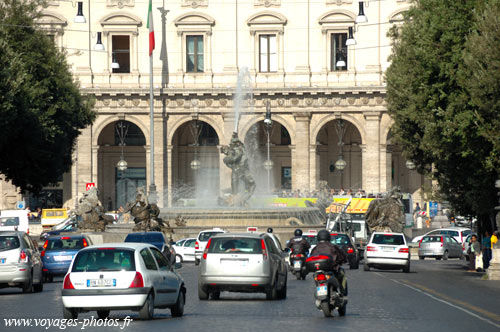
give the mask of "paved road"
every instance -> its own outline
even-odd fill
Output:
[[[225,331],[324,331],[334,329],[342,331],[500,331],[500,282],[481,280],[481,274],[464,272],[465,261],[452,260],[446,261],[412,261],[411,273],[384,271],[347,270],[349,282],[350,300],[346,317],[324,318],[322,313],[313,304],[314,287],[310,274],[305,281],[298,281],[289,277],[287,299],[282,301],[266,301],[263,294],[222,293],[219,301],[199,301],[197,295],[197,267],[187,262],[180,271],[186,281],[188,292],[184,318],[171,318],[169,310],[156,310],[154,321],[134,321],[122,330],[137,331]],[[23,294],[17,289],[0,289],[0,330],[4,330],[5,325],[4,318],[62,318],[60,294],[61,282],[59,278],[56,283],[46,284],[44,292],[36,294]],[[133,319],[138,315],[128,312],[112,312],[110,318],[119,319],[120,324],[124,323],[123,318],[130,314]],[[119,331],[121,327],[87,327],[85,331]],[[11,327],[8,331],[38,331],[44,328]],[[80,320],[91,318],[96,313],[89,313],[78,316]],[[49,331],[61,330],[52,326]],[[70,330],[81,330],[81,325]]]

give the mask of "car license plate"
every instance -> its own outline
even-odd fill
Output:
[[[69,255],[65,255],[61,256],[54,256],[54,260],[57,261],[65,261],[72,260],[73,256]]]
[[[322,285],[317,287],[317,295],[320,296],[324,296],[328,294],[328,290],[326,285]]]
[[[248,260],[243,260],[241,259],[237,260],[223,259],[221,260],[221,264],[236,267],[242,267],[247,266]]]
[[[0,258],[0,264],[5,264],[6,262],[6,258]]]
[[[300,269],[302,264],[301,265],[301,261],[295,261],[294,264],[294,268]]]
[[[383,247],[383,251],[387,252],[391,252],[394,251],[394,248],[390,247]]]
[[[116,287],[116,279],[88,279],[87,282],[87,287]]]

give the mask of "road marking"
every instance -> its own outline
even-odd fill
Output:
[[[500,315],[495,314],[478,307],[472,305],[467,303],[447,296],[443,294],[428,288],[422,285],[416,284],[406,280],[403,282],[392,279],[389,280],[409,288],[425,295],[435,300],[448,305],[464,312],[485,322],[498,328],[500,328],[500,324],[498,324],[471,311],[472,310],[477,312],[496,321],[500,321]],[[457,304],[451,303],[453,302]],[[465,309],[465,307],[469,309]]]

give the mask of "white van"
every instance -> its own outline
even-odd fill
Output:
[[[21,231],[25,232],[29,234],[29,225],[28,212],[25,210],[4,210],[0,212],[0,231]]]

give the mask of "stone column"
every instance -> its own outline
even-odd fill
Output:
[[[320,173],[319,165],[320,161],[320,159],[317,152],[317,146],[315,143],[314,145],[310,145],[310,151],[309,149],[310,159],[310,163],[309,167],[310,171],[310,190],[315,190],[319,189],[318,185]]]
[[[366,135],[367,138],[362,151],[362,177],[363,189],[369,193],[371,192],[376,193],[381,191],[380,180],[381,175],[380,168],[380,112],[369,111],[365,112],[364,111]]]
[[[98,180],[98,164],[99,150],[100,146],[98,145],[96,146],[92,146],[92,177],[93,181],[96,185],[97,188],[99,188],[100,184]]]
[[[172,155],[173,147],[172,145],[168,145],[166,146],[167,158],[167,201],[168,207],[172,207],[172,196],[173,176],[172,172],[173,166],[173,160]]]
[[[164,160],[165,162],[164,155],[164,136],[164,119],[162,114],[155,114],[154,117],[154,157],[154,172],[155,182],[157,194],[157,203],[160,208],[164,207],[165,204],[164,199]]]
[[[310,121],[310,112],[303,111],[305,112],[294,112],[295,124],[296,125],[295,132],[295,150],[292,156],[292,190],[300,189],[301,191],[310,189],[310,146],[309,142],[310,128],[309,129]]]
[[[387,192],[391,187],[391,167],[392,159],[391,150],[390,146],[381,144],[380,147],[380,168],[381,172],[380,177],[380,190],[383,192]]]

